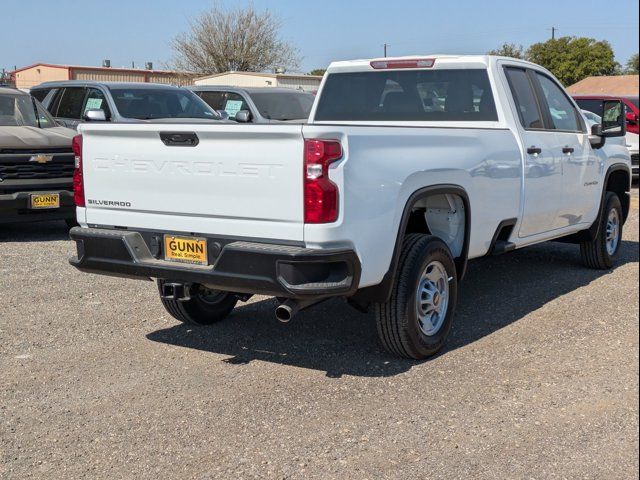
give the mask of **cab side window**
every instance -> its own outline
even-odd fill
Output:
[[[203,99],[209,106],[215,110],[222,110],[224,105],[225,93],[223,92],[216,92],[198,91],[194,92]]]
[[[225,99],[223,111],[224,110],[227,112],[231,120],[235,119],[236,113],[241,110],[250,110],[246,102],[242,96],[236,93],[228,92]]]
[[[44,99],[51,90],[50,88],[43,88],[45,89],[41,89],[33,90],[30,92],[32,96],[38,100],[39,102],[43,102]]]
[[[109,107],[106,99],[104,94],[101,90],[94,88],[89,88],[86,99],[82,114],[83,118],[88,110],[103,110],[107,119],[110,119],[111,115]]]
[[[546,76],[536,72],[537,77],[548,107],[548,111],[552,124],[552,128],[563,131],[576,132],[582,132],[582,127],[576,110],[563,91],[556,83]]]
[[[525,70],[517,68],[506,68],[506,74],[522,126],[526,129],[543,129],[544,125],[542,119],[542,114],[536,98],[533,86]]]
[[[86,93],[86,89],[82,87],[68,87],[64,89],[57,112],[56,116],[62,118],[75,119],[80,120],[84,111],[82,110]]]

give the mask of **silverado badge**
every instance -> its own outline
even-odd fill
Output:
[[[39,164],[44,164],[51,161],[53,159],[53,155],[39,154],[31,156],[31,157],[29,161],[31,162],[35,162]]]

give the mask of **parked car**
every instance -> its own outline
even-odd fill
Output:
[[[215,110],[226,112],[229,119],[242,123],[271,123],[284,121],[307,120],[315,98],[313,94],[299,90],[284,88],[241,88],[221,86],[198,86],[189,88]]]
[[[46,82],[31,89],[31,94],[41,101],[58,122],[70,128],[76,128],[82,121],[141,122],[170,118],[184,121],[203,120],[218,120],[222,118],[196,95],[187,89],[170,85],[131,82],[121,83],[86,81],[60,81],[58,82]]]
[[[451,329],[459,285],[470,259],[503,253],[556,238],[580,244],[584,265],[605,270],[615,264],[630,206],[630,158],[625,146],[607,140],[626,134],[621,101],[603,102],[602,123],[588,129],[586,119],[560,84],[546,69],[528,62],[492,56],[436,56],[425,58],[391,58],[331,63],[306,124],[250,125],[129,124],[116,129],[93,123],[82,124],[75,142],[80,152],[75,187],[80,227],[70,230],[79,250],[70,263],[82,271],[157,280],[161,300],[168,312],[180,321],[204,326],[226,318],[239,300],[245,301],[253,294],[272,295],[280,299],[275,315],[287,323],[298,311],[331,297],[345,297],[359,309],[373,308],[382,345],[399,356],[420,359],[438,352]]]
[[[582,109],[597,113],[602,111],[603,102],[607,100],[619,100],[624,103],[627,126],[626,142],[630,152],[632,161],[633,179],[635,180],[639,179],[640,169],[639,134],[639,96],[621,96],[599,95],[575,95],[574,98],[578,104]]]
[[[16,89],[0,87],[0,224],[25,221],[44,220],[66,220],[70,226],[75,224],[75,206],[73,198],[72,179],[74,171],[74,155],[72,151],[72,139],[76,132],[58,125],[40,103],[28,94]]]

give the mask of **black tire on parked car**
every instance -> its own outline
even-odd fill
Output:
[[[618,255],[622,238],[623,224],[623,215],[621,203],[618,195],[612,192],[607,192],[602,206],[603,210],[598,220],[599,224],[597,229],[597,233],[594,239],[580,242],[580,248],[582,260],[587,267],[595,269],[608,269],[612,267]]]
[[[220,291],[210,290],[200,285],[195,284],[190,287],[190,300],[182,301],[167,299],[161,297],[161,301],[167,312],[179,321],[190,324],[199,326],[210,325],[226,318],[234,308],[238,300],[237,296],[233,294]],[[162,286],[165,280],[158,280],[158,287],[162,296]]]
[[[457,301],[457,277],[455,264],[450,251],[446,244],[435,236],[421,234],[408,234],[404,240],[398,266],[396,278],[389,301],[374,305],[378,334],[384,348],[391,353],[405,358],[424,359],[437,353],[443,346],[451,328]]]

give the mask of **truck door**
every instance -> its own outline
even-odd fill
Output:
[[[555,152],[553,147],[557,144],[555,131],[546,128],[540,101],[536,93],[531,72],[526,69],[517,67],[506,67],[505,72],[512,95],[513,105],[520,121],[519,130],[524,152],[524,207],[519,233],[520,238],[549,231],[554,228],[562,196],[562,180],[561,159]]]
[[[585,222],[585,218],[590,217],[593,209],[599,202],[602,186],[600,182],[601,166],[597,156],[593,154],[589,144],[587,129],[578,111],[562,88],[550,77],[540,72],[535,71],[535,76],[546,124],[555,130],[555,141],[553,147],[553,151],[557,158],[561,158],[562,180],[562,197],[554,227],[561,228]]]

